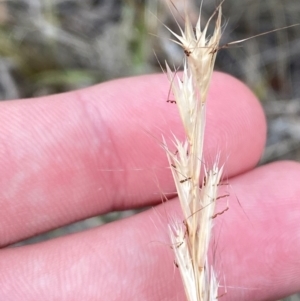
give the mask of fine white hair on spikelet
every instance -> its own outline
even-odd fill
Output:
[[[185,55],[183,74],[174,76],[167,63],[167,73],[184,128],[186,135],[185,141],[181,141],[174,136],[173,142],[176,148],[176,153],[172,152],[164,142],[164,146],[173,176],[184,217],[184,222],[173,223],[169,225],[171,240],[175,255],[176,264],[179,268],[188,301],[210,301],[218,299],[218,290],[219,284],[213,267],[209,264],[207,255],[210,242],[211,233],[214,218],[219,214],[215,212],[215,205],[218,198],[218,186],[221,180],[223,168],[218,166],[219,162],[215,162],[211,169],[204,168],[204,174],[201,176],[206,110],[206,99],[221,35],[221,3],[216,9],[203,30],[201,30],[199,19],[194,29],[187,14],[185,16],[185,29],[180,28],[181,36],[168,29],[177,39],[176,43],[183,47]],[[215,28],[211,37],[206,36],[209,24],[214,16],[216,16]],[[203,179],[200,187],[200,178]]]

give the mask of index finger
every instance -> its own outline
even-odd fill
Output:
[[[0,188],[2,192],[0,199],[1,210],[0,215],[0,243],[4,245],[74,221],[113,210],[119,210],[149,205],[160,202],[160,192],[174,192],[174,185],[167,167],[166,157],[159,143],[162,134],[168,138],[173,134],[183,137],[182,128],[179,120],[176,106],[166,103],[169,85],[164,75],[153,75],[114,81],[83,90],[49,97],[2,103],[0,110],[1,129],[0,134],[1,147],[0,158],[2,173],[0,177]],[[236,80],[226,75],[218,73],[214,75],[209,97],[205,150],[206,158],[224,148],[230,155],[226,162],[228,176],[235,175],[253,167],[261,155],[265,137],[265,122],[261,108],[252,93],[243,85]]]

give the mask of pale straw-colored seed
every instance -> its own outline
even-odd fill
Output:
[[[211,169],[204,168],[204,174],[201,176],[201,168],[203,164],[203,148],[206,108],[206,99],[221,35],[221,6],[220,4],[202,31],[200,25],[200,16],[195,29],[186,14],[184,31],[180,28],[181,35],[178,35],[169,29],[177,39],[176,43],[182,46],[185,54],[185,59],[183,73],[175,76],[167,64],[167,73],[184,128],[186,135],[186,141],[181,141],[174,136],[174,144],[177,150],[175,153],[168,149],[164,142],[165,148],[176,187],[184,217],[184,222],[180,221],[169,225],[170,234],[176,262],[179,268],[188,301],[207,301],[218,300],[218,282],[215,271],[208,261],[208,252],[215,213],[215,206],[218,196],[218,186],[221,180],[223,168],[218,166],[218,159]],[[211,37],[207,37],[208,26],[215,14],[216,16],[215,30]],[[203,179],[200,188],[199,184],[201,178]]]

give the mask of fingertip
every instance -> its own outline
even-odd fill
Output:
[[[234,176],[253,168],[257,164],[260,159],[264,149],[267,129],[265,115],[260,102],[250,89],[243,83],[234,77],[224,73],[219,72],[215,72],[213,76],[211,88],[209,92],[208,99],[206,139],[210,153],[214,153],[211,149],[216,149],[216,145],[219,145],[219,150],[222,150],[225,164],[229,176]]]
[[[254,288],[242,294],[245,299],[253,300],[259,298],[266,300],[277,300],[284,296],[290,295],[296,292],[299,285],[299,261],[300,233],[299,229],[300,205],[299,200],[300,188],[298,184],[300,175],[300,163],[288,161],[280,161],[261,166],[231,180],[235,193],[239,198],[239,202],[234,201],[230,203],[230,210],[216,222],[216,231],[221,231],[219,245],[230,245],[229,249],[224,248],[222,254],[224,270],[231,283],[238,286],[243,286]],[[231,294],[240,294],[232,290]],[[232,296],[231,300],[235,300]]]

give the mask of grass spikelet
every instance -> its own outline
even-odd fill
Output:
[[[165,148],[175,183],[184,217],[184,223],[180,222],[169,225],[170,234],[177,264],[179,268],[188,300],[193,301],[207,301],[218,300],[218,281],[213,267],[209,264],[207,256],[214,219],[219,214],[215,214],[215,206],[218,196],[218,186],[221,180],[223,168],[218,166],[218,160],[209,171],[204,167],[204,175],[201,175],[201,165],[202,165],[206,107],[206,99],[221,35],[221,5],[219,5],[202,31],[200,25],[200,16],[194,30],[187,14],[185,16],[185,29],[180,29],[181,35],[177,35],[169,29],[178,41],[176,43],[181,45],[185,54],[184,68],[182,76],[175,76],[167,64],[167,73],[184,128],[186,135],[185,141],[181,141],[174,137],[174,144],[177,150],[174,154],[165,145]],[[207,28],[215,15],[216,19],[214,32],[211,37],[207,37]],[[203,178],[201,188],[199,178]]]

